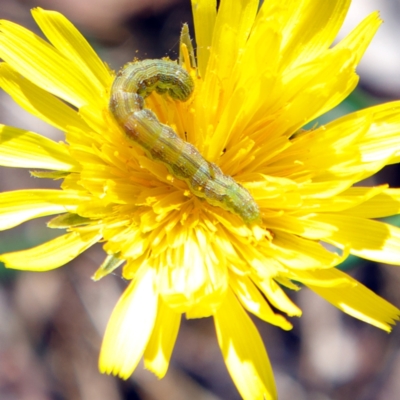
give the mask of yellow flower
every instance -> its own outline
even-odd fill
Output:
[[[369,108],[309,131],[301,127],[340,103],[356,86],[358,79],[354,69],[381,22],[374,12],[340,43],[332,45],[348,9],[350,0],[265,1],[258,11],[259,0],[222,1],[217,13],[215,0],[192,0],[196,33],[198,70],[190,67],[187,47],[182,46],[186,67],[195,79],[195,92],[187,103],[179,103],[155,93],[146,99],[146,107],[155,111],[160,121],[172,127],[180,137],[195,145],[202,155],[248,189],[261,210],[262,224],[248,226],[239,216],[209,204],[194,196],[183,181],[173,178],[164,166],[146,157],[141,149],[128,140],[108,110],[110,88],[114,77],[71,23],[58,13],[35,9],[32,15],[51,44],[12,22],[2,20],[0,38],[0,85],[23,108],[66,133],[66,143],[56,143],[33,132],[1,126],[0,165],[49,171],[32,173],[41,178],[62,179],[61,190],[22,190],[0,194],[0,229],[8,229],[34,218],[56,214],[48,226],[66,229],[67,233],[32,249],[4,254],[0,258],[10,268],[34,271],[50,270],[65,264],[100,240],[108,256],[95,275],[96,280],[123,264],[122,275],[131,282],[115,308],[106,331],[100,357],[100,371],[128,378],[143,355],[146,367],[161,378],[166,372],[183,313],[188,318],[214,317],[218,341],[229,372],[244,399],[273,399],[277,397],[271,368],[262,340],[247,312],[284,329],[292,328],[284,316],[273,311],[271,305],[287,316],[300,316],[301,310],[288,299],[282,287],[297,290],[299,281],[343,311],[389,332],[400,311],[335,267],[350,254],[381,262],[400,264],[400,229],[374,219],[400,212],[400,189],[354,185],[400,158],[400,102]]]

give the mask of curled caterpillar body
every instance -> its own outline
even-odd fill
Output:
[[[149,158],[162,163],[174,177],[187,183],[191,192],[198,197],[205,199],[211,205],[220,207],[238,215],[248,224],[260,221],[260,212],[257,204],[249,192],[230,176],[224,174],[218,166],[206,160],[194,146],[183,140],[168,126],[159,122],[156,116],[151,110],[144,108],[144,100],[153,90],[170,95],[174,99],[181,101],[187,101],[194,88],[194,82],[188,73],[174,62],[163,60],[146,60],[139,62],[129,63],[119,72],[112,86],[109,107],[116,120],[123,128],[127,137],[141,147]]]

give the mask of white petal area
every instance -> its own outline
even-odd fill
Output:
[[[125,291],[114,309],[108,324],[103,341],[100,355],[99,364],[100,371],[104,373],[116,375],[124,379],[129,378],[143,355],[148,342],[151,336],[157,315],[158,299],[154,284],[155,272],[152,268],[147,268],[143,271],[139,272],[135,280],[131,282],[129,286]]]
[[[63,171],[75,171],[80,169],[75,160],[69,154],[67,147],[53,141],[33,132],[7,126],[0,125],[0,165],[8,167],[19,168],[36,168]]]
[[[258,331],[249,317],[244,310],[236,297],[230,289],[224,301],[214,317],[218,341],[227,367],[234,382],[241,395],[244,400],[273,400],[277,399],[277,395],[271,366],[263,343]]]
[[[97,232],[87,232],[83,234],[76,232],[69,233],[30,249],[2,254],[0,260],[5,264],[7,268],[29,271],[34,271],[39,272],[48,271],[59,267],[69,262],[101,239],[101,235]]]

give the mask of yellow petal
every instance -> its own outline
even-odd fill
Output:
[[[294,1],[285,1],[287,9],[285,11],[285,26],[281,26],[284,33],[284,49],[287,53],[286,57],[293,63],[298,65],[313,59],[317,58],[319,54],[325,51],[330,47],[340,28],[347,13],[348,8],[350,4],[351,0],[333,0],[323,3],[313,0]],[[275,2],[266,2],[268,7],[273,7]]]
[[[395,200],[396,196],[394,191],[392,195],[384,195],[383,193],[389,193],[387,189],[388,185],[381,185],[376,187],[351,187],[344,191],[326,199],[320,197],[317,202],[313,195],[310,195],[309,198],[304,200],[304,209],[306,208],[313,212],[340,212],[349,213],[354,216],[354,211],[360,207],[361,207],[360,212],[364,205],[369,203],[372,205],[368,207],[372,213],[373,204],[376,204],[374,199],[379,198],[382,200],[385,198],[388,200],[381,205],[388,208],[381,211],[383,217],[388,211],[388,209],[396,210]],[[378,214],[380,212],[378,207],[373,211]],[[359,216],[371,217],[367,215],[355,214]],[[388,215],[396,214],[398,212],[390,212]],[[394,199],[391,203],[390,198]]]
[[[302,238],[295,235],[282,232],[276,232],[276,236],[271,244],[271,249],[270,256],[273,257],[283,265],[287,265],[291,268],[300,269],[320,269],[329,268],[338,264],[343,261],[343,258],[339,255],[333,252],[328,251],[319,243]]]
[[[86,131],[89,129],[77,112],[63,102],[44,90],[35,85],[35,84],[24,78],[9,65],[4,62],[0,64],[0,85],[13,99],[17,103],[24,109],[30,113],[59,129],[65,131],[70,126],[74,126],[82,131]]]
[[[223,0],[220,4],[215,24],[213,35],[210,64],[208,67],[217,76],[223,88],[230,84],[229,80],[232,72],[232,68],[237,61],[247,41],[254,22],[259,4],[259,0],[247,0],[229,1]]]
[[[329,224],[333,228],[330,233],[330,236],[323,239],[325,241],[341,248],[350,248],[350,253],[366,259],[397,265],[400,265],[400,228],[380,222],[347,215],[333,214],[320,214],[309,217],[309,220]]]
[[[163,299],[175,312],[180,313],[186,312],[188,318],[196,318],[210,316],[219,306],[224,293],[227,290],[228,280],[227,268],[226,263],[221,260],[218,268],[212,268],[213,262],[218,262],[209,238],[203,230],[197,228],[193,234],[183,233],[186,238],[185,244],[180,246],[175,249],[169,249],[161,259],[159,265],[159,286],[160,294]],[[171,259],[176,261],[174,264],[169,263]]]
[[[270,130],[282,123],[287,132],[295,132],[307,123],[336,106],[353,91],[358,82],[358,77],[354,72],[356,64],[355,59],[350,51],[346,49],[339,50],[325,53],[321,58],[289,71],[284,78],[284,85],[288,87],[287,95],[294,98],[288,100],[289,102],[288,107],[280,118],[271,125]],[[310,105],[305,109],[304,104]],[[286,126],[282,119],[285,118]],[[326,79],[328,75],[331,79]],[[302,79],[297,78],[301,75]]]
[[[179,329],[181,317],[181,314],[174,312],[160,299],[155,325],[144,355],[144,359],[145,367],[149,369],[161,379],[166,374],[169,364],[170,359]]]
[[[217,4],[216,0],[191,0],[196,37],[197,49],[197,57],[200,76],[204,77],[209,58],[210,50],[217,11]]]
[[[18,71],[25,77],[43,89],[48,91],[78,108],[93,101],[96,101],[96,97],[93,94],[93,87],[81,73],[80,69],[76,67],[73,61],[68,60],[63,56],[52,46],[28,30],[17,24],[4,20],[0,20],[0,43],[2,59],[12,66],[12,68]]]
[[[56,190],[33,189],[31,190],[25,190],[6,192],[0,193],[0,230],[9,229],[31,219],[54,214],[69,212],[74,212],[78,206],[80,202],[85,200],[85,197],[75,192]]]
[[[371,198],[348,210],[345,210],[344,213],[347,213],[353,216],[368,218],[381,218],[398,214],[400,213],[400,189],[387,189],[382,192]]]
[[[283,290],[276,282],[273,278],[261,278],[253,274],[252,278],[261,291],[271,303],[275,307],[290,316],[301,316],[302,312],[290,299]]]
[[[16,128],[0,125],[0,165],[9,167],[30,168],[37,168],[57,170],[68,171],[78,170],[79,168],[75,160],[69,154],[67,148],[44,137],[35,133]]]
[[[289,330],[292,328],[292,324],[287,321],[282,315],[275,314],[261,293],[250,279],[245,276],[241,277],[235,276],[237,277],[232,277],[230,281],[232,289],[244,307],[250,312],[257,316],[261,319],[272,324],[280,327],[285,330]]]
[[[400,319],[400,310],[383,299],[354,279],[343,272],[335,269],[330,270],[316,271],[310,271],[309,274],[315,278],[314,284],[304,283],[312,290],[338,308],[344,312],[352,316],[384,330],[390,332],[394,324]],[[347,285],[340,284],[340,286],[332,285],[329,287],[323,283],[327,280],[331,281],[336,280],[347,281]],[[297,279],[302,282],[301,273]]]
[[[74,26],[74,25],[61,14],[57,12],[34,8],[32,12],[33,17],[40,28],[50,42],[69,60],[73,60],[74,64],[80,68],[85,79],[89,79],[92,86],[99,96],[107,94],[103,90],[110,87],[113,78],[110,72],[106,67],[104,63],[98,56],[93,49],[82,35]]]
[[[90,232],[83,234],[76,232],[72,232],[30,249],[2,254],[0,260],[5,264],[7,268],[17,269],[27,271],[48,271],[59,267],[69,262],[101,239],[101,235],[96,232]]]
[[[239,302],[231,290],[229,290],[224,301],[214,317],[218,341],[228,370],[239,392],[244,400],[270,400],[277,399],[277,395],[272,371],[268,357],[263,343],[258,331],[249,317],[243,309]]]
[[[102,373],[117,375],[125,380],[132,374],[144,352],[151,335],[157,315],[157,294],[154,288],[155,271],[149,267],[137,275],[136,279],[132,281],[121,297],[113,311],[107,326],[102,345],[99,361],[99,368]]]
[[[368,108],[349,115],[329,124],[328,127],[334,127],[339,129],[343,126],[348,125],[354,120],[356,124],[362,118],[370,123],[369,128],[363,137],[360,138],[358,145],[364,163],[368,162],[383,161],[386,163],[392,163],[399,162],[400,158],[400,138],[398,133],[400,129],[400,102],[398,101]]]
[[[382,21],[379,17],[379,12],[373,12],[366,18],[349,34],[335,46],[335,49],[342,48],[346,48],[351,50],[352,54],[356,56],[355,60],[358,65],[363,55],[374,36],[380,25],[381,25]]]
[[[204,82],[202,94],[203,98],[202,101],[206,103],[208,108],[212,113],[208,113],[211,122],[215,113],[221,111],[228,100],[233,108],[237,110],[242,101],[243,96],[239,94],[240,100],[238,101],[231,100],[232,92],[232,70],[242,53],[256,15],[259,2],[256,0],[241,0],[233,2],[227,1],[222,1],[219,8],[215,25],[210,57]],[[226,131],[222,142],[220,137],[213,136],[213,141],[209,140],[206,144],[207,147],[204,152],[208,160],[215,161],[220,155],[220,151],[227,137]],[[237,115],[234,110],[230,109],[231,114]],[[208,120],[204,120],[202,124],[208,125]],[[215,115],[219,120],[220,116]]]

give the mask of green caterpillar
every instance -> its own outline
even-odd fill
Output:
[[[220,168],[213,163],[207,161],[194,146],[180,138],[170,127],[159,122],[156,116],[151,110],[144,108],[144,99],[154,90],[159,93],[166,93],[175,100],[186,101],[190,96],[194,88],[194,83],[188,72],[174,62],[165,60],[149,60],[129,63],[119,72],[112,86],[109,107],[116,120],[123,128],[128,138],[140,146],[148,157],[165,165],[170,173],[176,178],[185,181],[194,195],[205,200],[211,205],[220,207],[238,215],[248,224],[252,224],[261,220],[259,207],[249,192],[230,176],[224,175]]]

